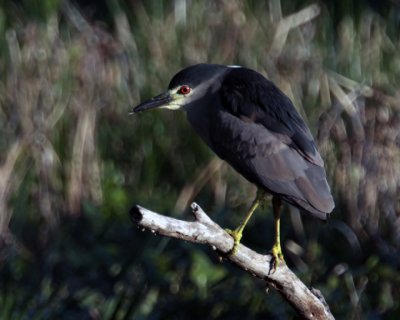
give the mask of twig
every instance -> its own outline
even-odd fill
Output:
[[[314,289],[310,290],[284,263],[280,263],[272,273],[271,262],[273,258],[271,255],[262,255],[255,252],[239,243],[238,249],[235,255],[231,255],[230,252],[233,246],[233,240],[230,235],[210,218],[196,203],[192,203],[191,208],[195,217],[195,221],[189,222],[176,219],[153,212],[140,206],[136,206],[131,209],[130,214],[132,219],[139,227],[147,229],[154,233],[187,241],[209,245],[223,254],[225,258],[229,260],[245,271],[255,276],[264,280],[268,286],[275,288],[283,297],[293,307],[300,317],[307,319],[334,319],[322,295],[319,291]]]

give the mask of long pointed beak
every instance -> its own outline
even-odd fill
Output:
[[[173,100],[169,92],[168,91],[154,97],[153,98],[142,103],[132,109],[131,113],[138,113],[147,110],[152,109],[166,105]]]

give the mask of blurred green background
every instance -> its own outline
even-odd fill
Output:
[[[283,250],[289,265],[306,284],[320,289],[337,319],[400,319],[400,89],[400,7],[398,1],[291,1],[281,0],[259,1],[121,1],[3,0],[0,4],[0,319],[287,319],[296,316],[284,300],[272,290],[266,291],[265,283],[226,263],[219,263],[216,253],[206,247],[160,237],[137,229],[129,219],[128,211],[135,203],[183,219],[192,219],[186,207],[195,199],[221,226],[234,228],[255,196],[256,189],[213,155],[189,127],[182,112],[154,111],[135,116],[128,115],[131,106],[164,90],[172,76],[183,67],[200,62],[243,65],[257,70],[270,78],[292,99],[316,136],[336,201],[336,208],[328,224],[323,224],[286,207],[282,227]],[[273,243],[271,208],[266,208],[251,220],[241,242],[260,252],[267,252]]]

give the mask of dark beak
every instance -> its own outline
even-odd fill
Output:
[[[147,110],[156,108],[165,105],[172,101],[172,98],[168,91],[156,96],[151,99],[144,102],[132,109],[131,113],[138,113]]]

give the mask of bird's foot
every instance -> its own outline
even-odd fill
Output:
[[[229,229],[225,229],[226,232],[234,239],[234,243],[232,248],[229,254],[234,255],[237,253],[238,246],[242,237],[242,230],[238,229],[232,230]]]
[[[275,273],[276,270],[280,263],[285,263],[285,262],[283,254],[281,247],[279,243],[275,243],[272,248],[271,253],[273,257],[273,258],[271,261],[271,269],[270,273],[272,274]]]

